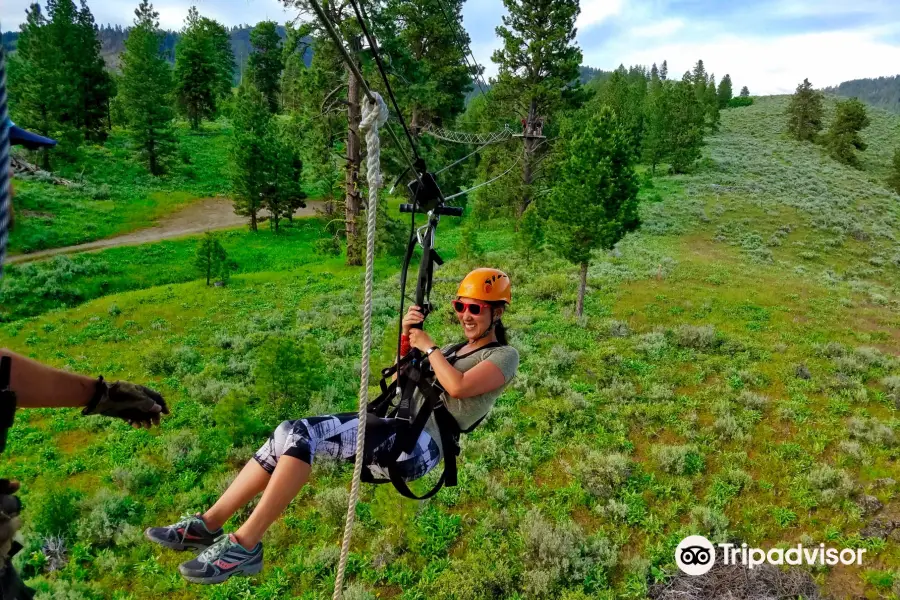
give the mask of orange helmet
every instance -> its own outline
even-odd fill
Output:
[[[487,268],[478,268],[469,273],[462,281],[457,292],[457,296],[472,298],[488,302],[501,301],[511,303],[511,285],[509,277],[503,272],[497,269]]]

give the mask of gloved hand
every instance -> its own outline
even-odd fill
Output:
[[[14,494],[19,488],[19,483],[5,479],[0,479],[0,565],[6,559],[9,554],[13,544],[14,538],[20,524],[18,517],[21,507],[21,502]]]
[[[150,428],[154,425],[159,425],[161,414],[170,414],[162,395],[144,386],[122,381],[109,385],[100,377],[97,383],[97,391],[91,401],[82,411],[82,415],[100,414],[106,416],[121,418],[133,426]]]

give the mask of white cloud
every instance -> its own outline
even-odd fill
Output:
[[[599,52],[585,52],[585,63],[602,68],[613,68],[620,63],[649,65],[654,62],[668,61],[670,78],[680,78],[685,71],[691,69],[698,59],[703,58],[707,72],[715,72],[720,79],[726,72],[730,74],[736,88],[747,85],[753,95],[792,93],[798,84],[806,77],[818,88],[852,79],[896,74],[900,64],[900,47],[877,41],[883,30],[870,29],[852,31],[817,33],[767,38],[759,36],[724,36],[705,42],[679,41],[650,46],[634,44],[630,37],[618,40],[614,48],[605,48]],[[615,57],[610,60],[604,60],[608,56]]]
[[[623,0],[581,0],[581,11],[576,21],[576,28],[580,31],[585,30],[593,26],[601,23],[608,18],[616,15],[621,12],[623,4]]]
[[[628,32],[635,37],[647,37],[656,38],[670,36],[681,30],[685,24],[683,20],[679,18],[670,18],[650,25],[632,28]]]

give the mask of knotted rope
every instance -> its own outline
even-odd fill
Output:
[[[363,334],[357,438],[357,451],[340,557],[336,578],[333,600],[340,600],[343,592],[343,581],[348,557],[353,525],[355,521],[355,509],[358,499],[363,464],[369,381],[369,363],[371,343],[371,326],[375,240],[378,191],[383,185],[380,161],[380,145],[379,128],[385,124],[388,118],[388,108],[381,96],[373,91],[374,101],[363,103],[360,127],[365,133],[367,152],[367,178],[368,188],[365,287],[363,318]]]

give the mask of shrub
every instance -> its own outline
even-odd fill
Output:
[[[848,432],[851,438],[873,444],[882,445],[890,447],[896,444],[896,437],[893,430],[890,426],[880,423],[877,419],[871,418],[852,417],[848,422]]]
[[[751,106],[753,103],[753,98],[748,96],[744,97],[739,96],[737,97],[733,97],[728,103],[728,108],[737,108]]]
[[[763,410],[770,400],[766,396],[752,392],[744,389],[738,397],[737,402],[747,408],[755,410]]]
[[[657,331],[640,335],[635,347],[637,351],[647,355],[648,358],[660,358],[668,346],[668,342],[663,332]]]
[[[151,375],[164,376],[172,375],[176,367],[176,363],[173,352],[168,346],[163,346],[152,349],[144,355],[144,363],[148,371]]]
[[[685,324],[678,327],[674,332],[675,341],[678,346],[685,348],[691,348],[701,350],[707,350],[712,348],[716,342],[716,332],[713,326],[709,325],[699,326],[694,326]]]
[[[702,473],[705,467],[705,460],[696,447],[691,445],[664,446],[655,446],[653,453],[660,468],[665,472],[674,475],[692,475]]]
[[[319,512],[327,523],[334,525],[338,525],[342,522],[346,515],[349,498],[349,492],[343,487],[334,487],[319,492],[316,496],[316,502]]]
[[[317,344],[311,340],[297,341],[284,337],[271,337],[259,349],[259,358],[253,372],[258,394],[279,406],[290,401],[294,409],[303,410],[308,406],[309,397],[313,391],[321,388],[325,380],[324,375],[325,367],[324,360]]]
[[[606,570],[615,565],[618,553],[606,538],[598,537],[586,541],[579,527],[570,522],[555,524],[547,520],[536,510],[532,509],[524,517],[520,527],[523,544],[524,586],[529,598],[557,598],[561,587],[582,582],[588,576],[603,578]]]
[[[742,424],[735,415],[730,412],[726,412],[715,420],[713,427],[720,438],[724,440],[742,440],[747,437]]]
[[[843,470],[839,470],[829,465],[825,464],[813,468],[806,477],[806,483],[816,503],[825,506],[836,506],[849,497],[854,488],[853,479]]]
[[[881,383],[885,388],[889,398],[893,399],[898,409],[900,409],[900,376],[889,376],[882,379]]]
[[[611,337],[618,338],[623,338],[627,337],[632,333],[627,323],[615,320],[610,320],[607,325],[609,334]]]
[[[727,530],[729,523],[727,516],[721,511],[717,509],[705,506],[695,506],[691,511],[692,520],[695,526],[701,531],[708,534],[713,541],[723,541],[727,536]]]
[[[628,456],[617,453],[606,454],[596,451],[590,451],[582,462],[578,464],[575,469],[576,476],[585,490],[597,497],[611,497],[625,483],[632,471],[633,467],[632,461]]]
[[[141,515],[141,504],[125,494],[120,494],[107,489],[101,489],[85,506],[87,514],[77,521],[76,526],[78,539],[94,545],[105,545],[111,543],[117,539],[126,524],[137,525]]]
[[[30,528],[37,534],[44,537],[59,536],[70,539],[74,531],[75,523],[79,515],[79,503],[83,496],[80,492],[63,486],[59,486],[48,491],[37,505],[29,512]]]
[[[343,249],[341,241],[339,237],[334,235],[330,235],[317,239],[313,247],[315,253],[322,256],[339,256]]]

